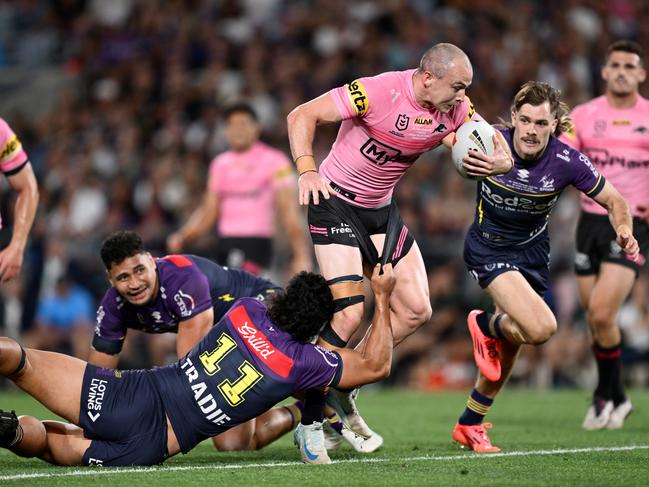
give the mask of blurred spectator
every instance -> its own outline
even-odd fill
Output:
[[[36,324],[24,338],[26,347],[69,353],[82,359],[87,359],[93,326],[94,310],[94,300],[88,291],[76,284],[67,276],[63,276],[57,281],[53,293],[47,294],[40,300],[36,317]]]

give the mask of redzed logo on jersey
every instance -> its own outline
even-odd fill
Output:
[[[237,332],[249,349],[269,367],[274,372],[282,377],[287,378],[291,371],[294,363],[292,359],[284,354],[271,343],[263,332],[256,327],[247,312],[244,306],[240,305],[228,313],[229,318]]]

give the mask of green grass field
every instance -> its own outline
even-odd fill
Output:
[[[498,454],[477,454],[460,450],[450,439],[450,432],[467,399],[464,393],[425,394],[395,390],[385,391],[367,390],[359,396],[359,405],[367,422],[385,437],[385,446],[372,455],[356,454],[348,445],[330,454],[335,464],[326,466],[303,465],[289,435],[259,452],[228,454],[214,452],[211,443],[205,442],[187,455],[174,457],[158,468],[65,468],[51,466],[39,460],[18,458],[5,450],[0,450],[0,485],[176,485],[353,485],[591,485],[646,486],[649,482],[649,390],[636,390],[629,393],[636,409],[623,430],[584,432],[579,428],[588,404],[589,393],[584,391],[562,391],[536,392],[524,390],[505,391],[498,399],[488,419],[495,425],[490,435],[494,443],[504,450]],[[1,391],[0,407],[34,415],[42,419],[54,417],[31,398],[16,392]]]

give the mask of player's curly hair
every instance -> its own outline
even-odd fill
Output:
[[[108,236],[102,243],[100,252],[101,258],[107,270],[110,270],[113,264],[119,264],[127,258],[139,254],[146,252],[140,235],[132,231],[117,231]]]
[[[293,277],[288,284],[284,293],[273,296],[268,306],[268,314],[272,322],[284,331],[290,334],[295,341],[305,343],[313,339],[332,318],[334,310],[334,302],[332,294],[326,281],[321,275],[303,271]]]
[[[558,121],[554,134],[557,137],[563,133],[569,131],[574,126],[569,115],[570,110],[567,104],[561,100],[561,91],[552,87],[549,83],[537,81],[527,81],[521,88],[515,96],[511,108],[511,112],[518,112],[523,105],[528,104],[535,106],[539,106],[545,102],[549,103],[551,112]],[[511,123],[506,125],[511,128]]]

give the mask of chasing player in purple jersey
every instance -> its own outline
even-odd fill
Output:
[[[328,386],[353,387],[382,379],[389,374],[393,347],[389,302],[395,282],[391,264],[375,266],[371,284],[377,300],[371,327],[363,352],[346,349],[327,350],[309,343],[331,318],[334,307],[333,297],[323,276],[302,272],[293,278],[283,294],[275,295],[268,305],[250,298],[241,298],[190,352],[171,366],[149,370],[123,371],[98,367],[76,358],[56,353],[23,348],[13,339],[0,337],[0,375],[8,378],[51,410],[69,422],[40,421],[30,416],[16,417],[14,412],[0,412],[0,445],[21,456],[36,457],[57,465],[150,465],[162,463],[168,457],[191,450],[198,443],[254,418],[278,402],[303,389]]]
[[[555,317],[543,298],[548,286],[549,268],[549,237],[547,227],[548,219],[561,193],[567,186],[572,185],[606,209],[619,246],[632,260],[638,256],[638,244],[632,233],[632,219],[627,203],[613,186],[593,166],[587,157],[556,138],[571,126],[567,106],[560,101],[560,92],[546,83],[532,81],[525,84],[515,96],[511,110],[511,124],[502,132],[514,155],[514,169],[508,174],[488,177],[478,182],[475,219],[465,239],[464,257],[467,269],[494,300],[495,313],[473,310],[467,320],[473,342],[475,359],[480,371],[476,384],[452,433],[453,440],[477,452],[496,452],[501,450],[492,445],[485,429],[492,424],[482,422],[496,396],[508,379],[522,345],[541,345],[555,333],[557,325]]]
[[[466,54],[455,45],[443,43],[432,47],[423,56],[418,68],[361,78],[341,87],[336,88],[294,109],[288,116],[288,132],[292,153],[299,171],[299,202],[309,206],[308,222],[320,270],[331,286],[336,302],[334,318],[322,332],[319,343],[333,347],[345,346],[359,326],[363,315],[363,260],[368,261],[370,270],[373,264],[367,253],[382,254],[382,261],[394,263],[397,282],[391,305],[396,344],[400,342],[428,320],[432,314],[426,271],[421,253],[412,235],[402,221],[392,193],[400,178],[422,153],[444,144],[450,146],[453,134],[461,124],[477,115],[466,93],[473,79],[472,66]],[[508,172],[512,166],[511,154],[500,134],[494,137],[495,152],[490,156],[473,151],[465,159],[465,166],[470,174],[484,176]],[[331,390],[328,398],[336,400],[336,408],[353,431],[373,442],[371,451],[382,444],[381,437],[368,427],[358,413],[351,395]],[[334,145],[318,169],[313,154],[313,140],[317,125],[339,122],[340,126]],[[313,430],[313,436],[322,435],[322,417],[306,413],[302,420],[303,427]],[[307,396],[306,408],[310,411],[317,398]],[[317,454],[326,459],[328,453],[323,449]]]

